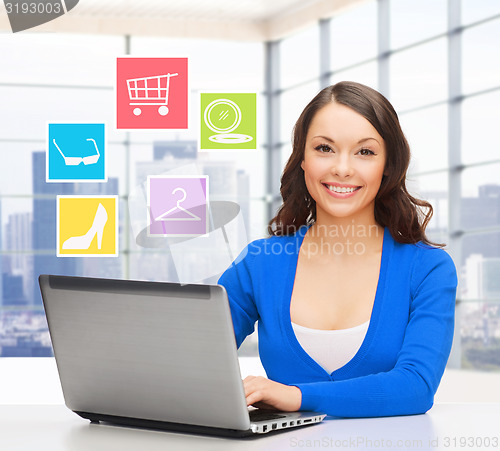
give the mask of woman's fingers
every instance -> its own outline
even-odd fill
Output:
[[[243,381],[244,390],[246,398],[253,391],[252,388],[253,387],[256,385],[251,383],[256,379],[256,376],[249,375],[251,376],[247,376]]]
[[[258,377],[256,376],[250,375],[246,377],[243,381],[244,384],[250,382],[250,381],[255,379]]]
[[[252,405],[256,407],[292,411],[299,410],[301,402],[301,392],[297,387],[289,386],[273,381],[261,376],[249,376],[243,380],[247,405]]]
[[[264,385],[265,385],[265,381],[269,381],[269,380],[260,376],[247,376],[243,381],[245,396],[247,400],[247,405],[251,405],[255,402],[261,401],[263,398],[263,394],[261,390]]]
[[[252,392],[247,395],[246,396],[247,405],[254,405],[260,401],[261,401],[262,397],[261,393],[257,391],[253,392]]]

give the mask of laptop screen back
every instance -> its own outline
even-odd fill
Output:
[[[66,404],[70,409],[77,411],[242,430],[248,429],[250,424],[242,386],[231,316],[225,291],[222,286],[193,285],[55,276],[40,276],[40,285],[54,351]]]

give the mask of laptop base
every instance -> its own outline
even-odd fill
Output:
[[[253,433],[251,429],[245,430],[239,430],[193,425],[170,422],[151,420],[145,419],[124,417],[112,415],[73,411],[82,418],[89,420],[93,424],[97,424],[100,422],[126,426],[153,429],[157,429],[172,432],[190,433],[228,437],[242,438],[251,436],[256,437],[268,434],[259,434]]]

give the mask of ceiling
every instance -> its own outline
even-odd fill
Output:
[[[367,0],[104,0],[80,0],[77,6],[66,15],[34,29],[32,31],[52,31],[103,34],[138,35],[198,38],[234,39],[241,40],[262,41],[278,39],[305,27],[322,18],[330,17],[343,10]],[[2,1],[0,12],[0,30],[11,30]]]

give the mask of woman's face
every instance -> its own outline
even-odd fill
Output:
[[[386,161],[386,151],[384,141],[369,121],[349,107],[333,102],[318,110],[312,120],[307,135],[304,156],[301,166],[304,171],[305,183],[310,195],[316,202],[316,213],[317,221],[331,220],[333,218],[348,218],[373,221],[375,199],[381,183]]]

